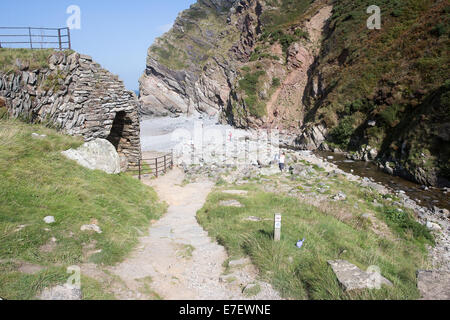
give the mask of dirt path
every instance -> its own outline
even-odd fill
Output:
[[[161,199],[167,202],[169,206],[167,214],[151,227],[147,236],[141,238],[138,248],[131,256],[118,266],[108,269],[112,274],[121,279],[126,287],[126,294],[118,298],[139,299],[160,298],[168,300],[183,300],[188,299],[199,300],[280,299],[278,293],[273,290],[269,284],[257,280],[255,270],[249,261],[245,259],[231,263],[232,267],[229,274],[225,275],[223,264],[228,257],[224,248],[211,240],[208,235],[197,222],[196,213],[203,205],[214,184],[206,180],[182,186],[184,175],[179,169],[175,169],[166,175],[156,180],[145,182],[154,187]]]

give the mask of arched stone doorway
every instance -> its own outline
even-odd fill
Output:
[[[122,140],[124,134],[124,130],[126,122],[126,112],[122,111],[116,114],[110,133],[110,134],[107,139],[107,140],[111,142],[119,153],[120,154],[122,150],[121,140]]]
[[[136,128],[136,121],[132,121],[132,114],[129,114],[124,111],[117,112],[112,125],[110,134],[106,139],[113,144],[120,156],[122,170],[127,170],[129,165],[134,164],[136,156],[135,155],[140,152],[139,135],[139,127]]]

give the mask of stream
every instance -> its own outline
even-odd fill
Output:
[[[359,176],[370,178],[374,181],[392,189],[395,191],[402,190],[412,199],[416,201],[419,205],[431,208],[435,206],[441,208],[450,210],[450,200],[449,195],[440,189],[430,187],[426,190],[420,185],[397,176],[393,176],[386,173],[379,169],[373,162],[355,161],[347,159],[345,154],[321,151],[318,151],[313,154],[319,157],[338,166],[342,170],[348,173],[352,173]]]

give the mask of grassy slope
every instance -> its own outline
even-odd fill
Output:
[[[91,262],[110,265],[121,261],[137,242],[139,230],[145,230],[150,220],[159,218],[165,207],[159,203],[155,192],[127,175],[108,175],[99,171],[90,171],[63,157],[59,152],[78,146],[83,142],[79,139],[63,135],[42,126],[28,125],[17,121],[0,120],[0,261],[0,296],[9,299],[32,299],[39,290],[50,284],[66,281],[68,277],[64,267],[83,263],[83,247],[89,244],[95,244],[95,248],[103,251],[90,257]],[[85,278],[82,282],[85,298],[99,298],[110,297],[102,294],[100,284],[93,280]],[[43,266],[47,269],[36,275],[25,275],[17,272],[15,264],[22,261]],[[96,220],[104,233],[100,234],[80,231],[82,225],[89,224]],[[44,245],[48,244],[52,237],[57,238],[57,245],[51,253],[39,249]],[[43,220],[45,216],[55,216],[56,224],[46,225]],[[38,140],[30,137],[33,132],[47,135],[46,139]],[[20,231],[15,231],[20,225],[27,225]]]
[[[366,26],[367,17],[366,8],[374,3],[368,0],[343,0],[335,1],[329,36],[325,39],[318,69],[324,81],[324,95],[317,101],[313,101],[306,120],[318,122],[322,121],[330,128],[336,128],[331,131],[330,140],[347,149],[356,150],[360,145],[368,144],[381,150],[384,155],[394,157],[407,167],[414,166],[416,152],[425,154],[428,165],[423,168],[440,168],[441,172],[447,171],[441,164],[448,162],[448,156],[442,159],[442,154],[435,153],[433,137],[424,143],[423,135],[433,136],[433,129],[450,120],[449,114],[443,117],[435,116],[432,106],[426,103],[443,85],[448,78],[450,61],[448,56],[450,5],[449,1],[415,0],[385,0],[377,2],[382,14],[382,30],[368,30]],[[409,127],[408,142],[410,151],[402,155],[396,154],[403,144],[405,133],[398,129],[411,122],[417,123],[415,127]],[[412,118],[417,116],[433,118],[422,127]],[[377,125],[373,128],[367,126],[367,120],[377,120]]]
[[[433,239],[426,229],[413,220],[411,213],[406,210],[402,214],[392,204],[394,199],[389,201],[372,190],[358,186],[342,177],[326,178],[326,174],[318,171],[307,178],[299,178],[292,181],[275,176],[269,178],[278,194],[263,192],[259,178],[237,189],[249,190],[249,195],[245,197],[237,197],[222,193],[223,186],[218,187],[217,191],[209,196],[207,203],[198,213],[198,220],[211,236],[226,247],[232,259],[248,254],[259,270],[261,278],[272,283],[285,298],[305,299],[418,299],[419,295],[416,284],[416,271],[426,264],[426,253],[425,244],[433,244]],[[393,282],[394,287],[378,290],[368,290],[346,294],[341,288],[327,261],[339,259],[348,260],[365,270],[372,265],[380,266],[383,275]],[[341,189],[348,195],[345,202],[321,201],[320,208],[306,203],[286,193],[282,194],[283,185],[288,185],[290,190],[308,195],[307,189],[312,188],[312,193],[316,193],[324,181],[330,188],[325,194],[329,199]],[[282,238],[279,243],[273,242],[273,217],[275,213],[283,214]],[[381,233],[375,233],[372,228],[372,224],[361,217],[364,212],[370,212],[388,228]],[[219,206],[219,201],[237,198],[245,208],[231,208]],[[243,220],[250,216],[256,216],[266,220],[256,223]],[[296,241],[306,238],[305,246],[300,250],[295,247]],[[380,208],[374,204],[373,199],[383,204]],[[237,186],[225,186],[229,189]]]
[[[17,71],[19,67],[15,64],[17,59],[21,60],[22,65],[28,65],[30,70],[33,70],[43,68],[48,68],[48,59],[53,52],[56,52],[52,49],[35,50],[25,49],[14,49],[0,48],[0,72],[8,73],[9,72]],[[69,50],[65,50],[66,55],[70,55],[74,51]]]

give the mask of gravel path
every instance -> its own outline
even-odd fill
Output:
[[[139,247],[129,258],[119,265],[110,269],[113,274],[121,278],[129,290],[124,298],[135,299],[149,299],[149,293],[141,290],[143,279],[147,279],[153,295],[166,300],[235,300],[248,299],[267,300],[280,299],[278,293],[268,284],[257,280],[257,272],[247,259],[231,262],[231,273],[224,276],[224,263],[228,257],[224,248],[211,240],[208,235],[197,222],[196,213],[204,204],[213,187],[213,183],[207,180],[199,181],[183,187],[184,173],[177,168],[157,180],[149,180],[144,182],[154,187],[161,199],[167,202],[169,206],[167,214],[151,227],[147,236],[141,238]],[[249,289],[259,285],[261,289],[258,294],[252,289],[253,296],[248,296]]]

